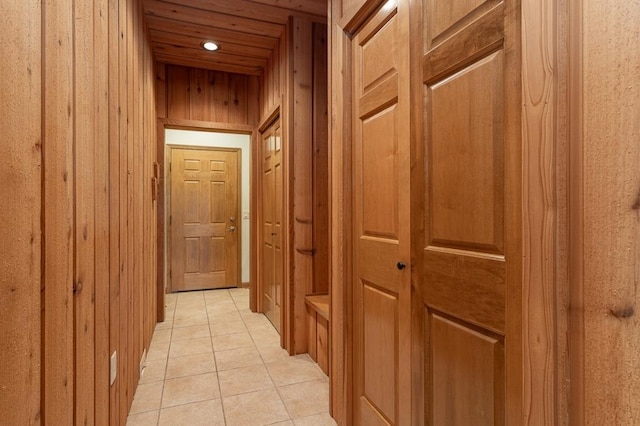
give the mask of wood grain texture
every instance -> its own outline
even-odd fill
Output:
[[[144,342],[148,343],[155,320],[155,295],[151,298],[155,252],[147,249],[156,238],[150,225],[155,213],[150,204],[148,185],[152,168],[144,161],[154,155],[155,137],[145,129],[154,127],[152,60],[146,39],[139,2],[96,0],[89,2],[44,2],[41,8],[29,3],[24,4],[22,9],[11,8],[12,13],[29,11],[32,21],[16,14],[16,22],[38,40],[28,50],[25,36],[21,54],[7,53],[17,58],[3,74],[10,75],[22,66],[20,84],[15,85],[29,103],[21,108],[21,116],[29,120],[29,125],[14,119],[23,129],[21,138],[16,136],[25,150],[29,147],[31,170],[21,165],[23,194],[33,205],[28,209],[42,220],[28,241],[35,248],[43,235],[37,262],[34,256],[21,256],[40,265],[41,271],[33,265],[29,269],[42,279],[36,305],[20,307],[22,316],[38,311],[37,318],[16,321],[38,328],[37,334],[21,331],[33,347],[30,354],[10,363],[15,370],[31,374],[22,386],[41,381],[17,407],[30,408],[34,400],[38,406],[33,419],[16,419],[15,424],[43,423],[50,424],[122,424],[126,418],[137,380],[136,373]],[[118,350],[120,371],[112,388],[109,383],[109,355]],[[122,297],[120,292],[134,277],[147,285]],[[125,254],[135,252],[126,242],[131,234],[142,237],[135,247],[140,254],[130,260]],[[42,370],[22,368],[20,362],[39,363],[42,356]],[[33,148],[30,144],[32,125],[40,129]],[[128,200],[138,199],[135,210],[129,210]],[[11,160],[17,168],[26,157]],[[131,160],[139,161],[137,168],[130,168]],[[39,182],[36,188],[26,188],[33,181]],[[32,216],[23,215],[19,218],[25,221]],[[138,344],[129,344],[133,336]],[[14,128],[7,128],[10,138]],[[23,52],[37,52],[35,56]]]
[[[95,291],[93,296],[95,300],[95,347],[94,351],[95,363],[95,380],[94,384],[95,394],[95,424],[109,424],[110,382],[110,341],[109,337],[110,329],[110,232],[109,155],[109,140],[110,136],[109,117],[110,110],[109,105],[109,13],[107,0],[95,0],[93,11],[94,31],[94,52],[93,65],[95,126],[94,131],[94,153],[95,175],[93,194],[95,198],[96,207],[94,211],[95,231]]]
[[[75,249],[74,230],[74,205],[73,110],[73,43],[72,33],[73,17],[70,1],[44,3],[45,14],[43,67],[46,71],[43,95],[44,193],[44,277],[42,302],[44,307],[43,322],[43,421],[55,424],[71,424],[73,420],[74,358],[73,335],[73,254]]]
[[[640,266],[640,124],[640,60],[638,23],[640,19],[640,2],[617,3],[614,8],[601,2],[584,3],[582,11],[583,33],[581,42],[583,95],[581,152],[576,153],[581,160],[583,178],[574,184],[581,185],[583,195],[581,212],[583,248],[578,255],[582,257],[582,282],[574,285],[582,286],[584,333],[584,418],[589,425],[614,421],[618,424],[640,424],[640,337],[638,277]]]
[[[350,341],[353,332],[347,326],[348,307],[351,303],[351,293],[346,284],[351,276],[350,265],[343,260],[351,254],[351,248],[347,238],[351,233],[350,195],[352,187],[347,177],[352,172],[345,166],[350,160],[350,145],[351,129],[350,125],[351,109],[349,94],[351,89],[347,84],[346,70],[350,68],[352,56],[349,39],[340,25],[340,20],[343,16],[341,1],[332,2],[330,10],[329,39],[329,101],[331,106],[329,120],[330,125],[329,146],[330,171],[329,176],[330,198],[330,218],[329,222],[330,236],[330,251],[329,255],[331,307],[330,330],[331,341],[330,348],[330,412],[339,425],[347,425],[352,416],[351,377]]]
[[[313,130],[312,126],[313,120],[313,55],[312,24],[310,20],[301,18],[293,18],[291,34],[292,85],[289,89],[293,98],[288,122],[292,124],[293,130],[287,144],[291,149],[290,155],[293,160],[291,171],[293,177],[290,198],[293,214],[293,266],[291,279],[293,284],[290,303],[293,307],[291,328],[293,328],[293,350],[295,354],[307,352],[306,343],[307,343],[305,322],[305,296],[313,292],[313,255],[305,254],[305,251],[313,251]]]
[[[304,0],[288,1],[284,2],[268,0],[230,0],[218,1],[214,4],[205,0],[176,1],[172,0],[145,0],[145,13],[149,17],[150,33],[156,59],[169,63],[243,74],[259,75],[264,68],[270,65],[259,62],[268,58],[272,50],[277,50],[277,41],[284,32],[291,17],[298,19],[308,19],[321,23],[326,23],[327,1]],[[200,45],[205,40],[215,40],[221,48],[215,52],[205,52]]]
[[[557,215],[556,180],[554,159],[556,155],[557,95],[557,60],[555,30],[557,25],[553,0],[533,3],[522,2],[522,69],[523,111],[522,115],[523,141],[523,254],[523,332],[523,348],[524,416],[525,424],[555,424],[557,420],[556,391],[558,380],[556,344],[557,337],[556,304]]]
[[[328,124],[328,77],[327,24],[313,23],[313,111],[312,115],[313,125],[313,234],[314,262],[313,293],[327,293],[329,289],[329,235],[327,231],[329,224],[329,191]]]
[[[120,97],[119,52],[119,0],[109,0],[109,33],[108,37],[109,67],[109,189],[109,294],[109,355],[119,351],[120,345],[120,312],[121,304],[120,293],[121,285],[120,233],[121,229],[120,216],[121,212],[120,177],[120,116],[119,101]],[[118,424],[120,412],[120,386],[109,386],[109,420],[108,424],[114,426]]]
[[[584,109],[583,62],[583,20],[582,1],[569,0],[567,6],[567,20],[568,24],[567,47],[568,52],[567,87],[568,166],[567,179],[568,194],[567,221],[568,256],[567,263],[567,283],[576,283],[568,286],[568,372],[570,383],[568,399],[569,409],[568,418],[576,424],[585,424],[585,372],[584,367],[585,361],[584,270],[584,157]]]
[[[0,73],[3,77],[0,86],[0,95],[3,101],[0,107],[0,128],[4,136],[3,145],[4,156],[0,167],[3,182],[0,197],[3,207],[0,212],[2,243],[0,250],[2,275],[0,279],[0,360],[0,412],[6,424],[39,424],[41,420],[41,373],[43,366],[41,355],[41,270],[42,228],[40,217],[42,198],[41,178],[42,168],[41,110],[42,106],[41,83],[43,69],[41,61],[42,7],[41,2],[3,2],[0,9],[5,21],[0,31],[5,41],[0,49],[4,58],[11,58],[0,63]]]

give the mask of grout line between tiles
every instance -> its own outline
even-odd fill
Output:
[[[209,312],[206,308],[207,304],[206,298],[204,298],[205,301],[205,308],[207,315],[207,323],[209,331],[209,336],[211,344],[211,348],[213,353],[218,389],[220,397],[224,425],[226,426],[227,420],[226,414],[224,406],[224,401],[220,382],[220,378],[218,372],[218,363],[214,346],[213,341],[213,337],[211,333],[209,317]],[[202,296],[204,297],[204,292]]]

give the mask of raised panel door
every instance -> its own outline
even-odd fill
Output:
[[[410,164],[409,160],[408,67],[408,48],[405,37],[405,3],[400,6],[390,3],[375,11],[356,32],[352,40],[353,63],[352,82],[354,105],[353,124],[353,245],[354,249],[353,288],[353,333],[354,425],[401,425],[410,423],[411,386],[409,370],[410,360],[410,297],[409,238],[410,227],[408,182]]]
[[[239,284],[239,243],[237,218],[239,209],[239,176],[238,151],[199,149],[187,149],[173,148],[171,158],[170,236],[171,240],[170,287],[172,291],[235,287]]]
[[[283,286],[282,226],[282,176],[280,128],[279,121],[275,121],[261,136],[262,142],[262,230],[263,234],[261,239],[263,243],[262,264],[262,304],[264,313],[278,331],[280,331],[281,325]]]
[[[518,268],[520,208],[516,197],[509,200],[509,194],[517,194],[521,179],[518,165],[521,139],[518,132],[513,131],[519,124],[517,49],[515,39],[518,21],[515,1],[446,0],[428,0],[425,6],[424,107],[425,196],[424,207],[425,245],[422,255],[421,288],[424,324],[424,418],[428,425],[503,425],[507,423],[508,403],[518,404],[522,390],[508,376],[508,361],[520,366],[517,331],[521,325]],[[519,366],[509,372],[512,377],[519,376]]]

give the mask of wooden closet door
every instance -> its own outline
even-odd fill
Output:
[[[281,327],[283,268],[282,243],[282,175],[280,125],[277,120],[269,129],[262,134],[263,165],[262,174],[262,237],[263,246],[262,259],[262,294],[263,312],[279,332]]]
[[[522,395],[521,374],[521,218],[520,123],[519,2],[514,0],[426,0],[425,5],[424,105],[425,113],[424,129],[426,162],[425,245],[422,257],[422,284],[425,336],[425,421],[431,425],[499,425],[520,423],[519,416],[508,422],[507,412],[519,413]]]
[[[353,124],[353,222],[354,226],[353,245],[354,260],[353,295],[353,333],[354,425],[408,425],[411,417],[410,332],[411,311],[410,290],[410,228],[409,187],[410,155],[408,67],[408,27],[404,3],[390,2],[375,12],[356,32],[352,40],[353,63],[352,80],[354,105]]]

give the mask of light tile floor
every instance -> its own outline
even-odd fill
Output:
[[[279,346],[279,335],[264,315],[251,312],[248,307],[248,289],[227,289],[170,294],[166,298],[166,321],[157,325],[147,357],[146,368],[138,386],[127,422],[128,426],[180,426],[217,425],[240,426],[266,425],[327,426],[336,424],[328,413],[329,386],[327,377],[306,354],[291,357]]]

